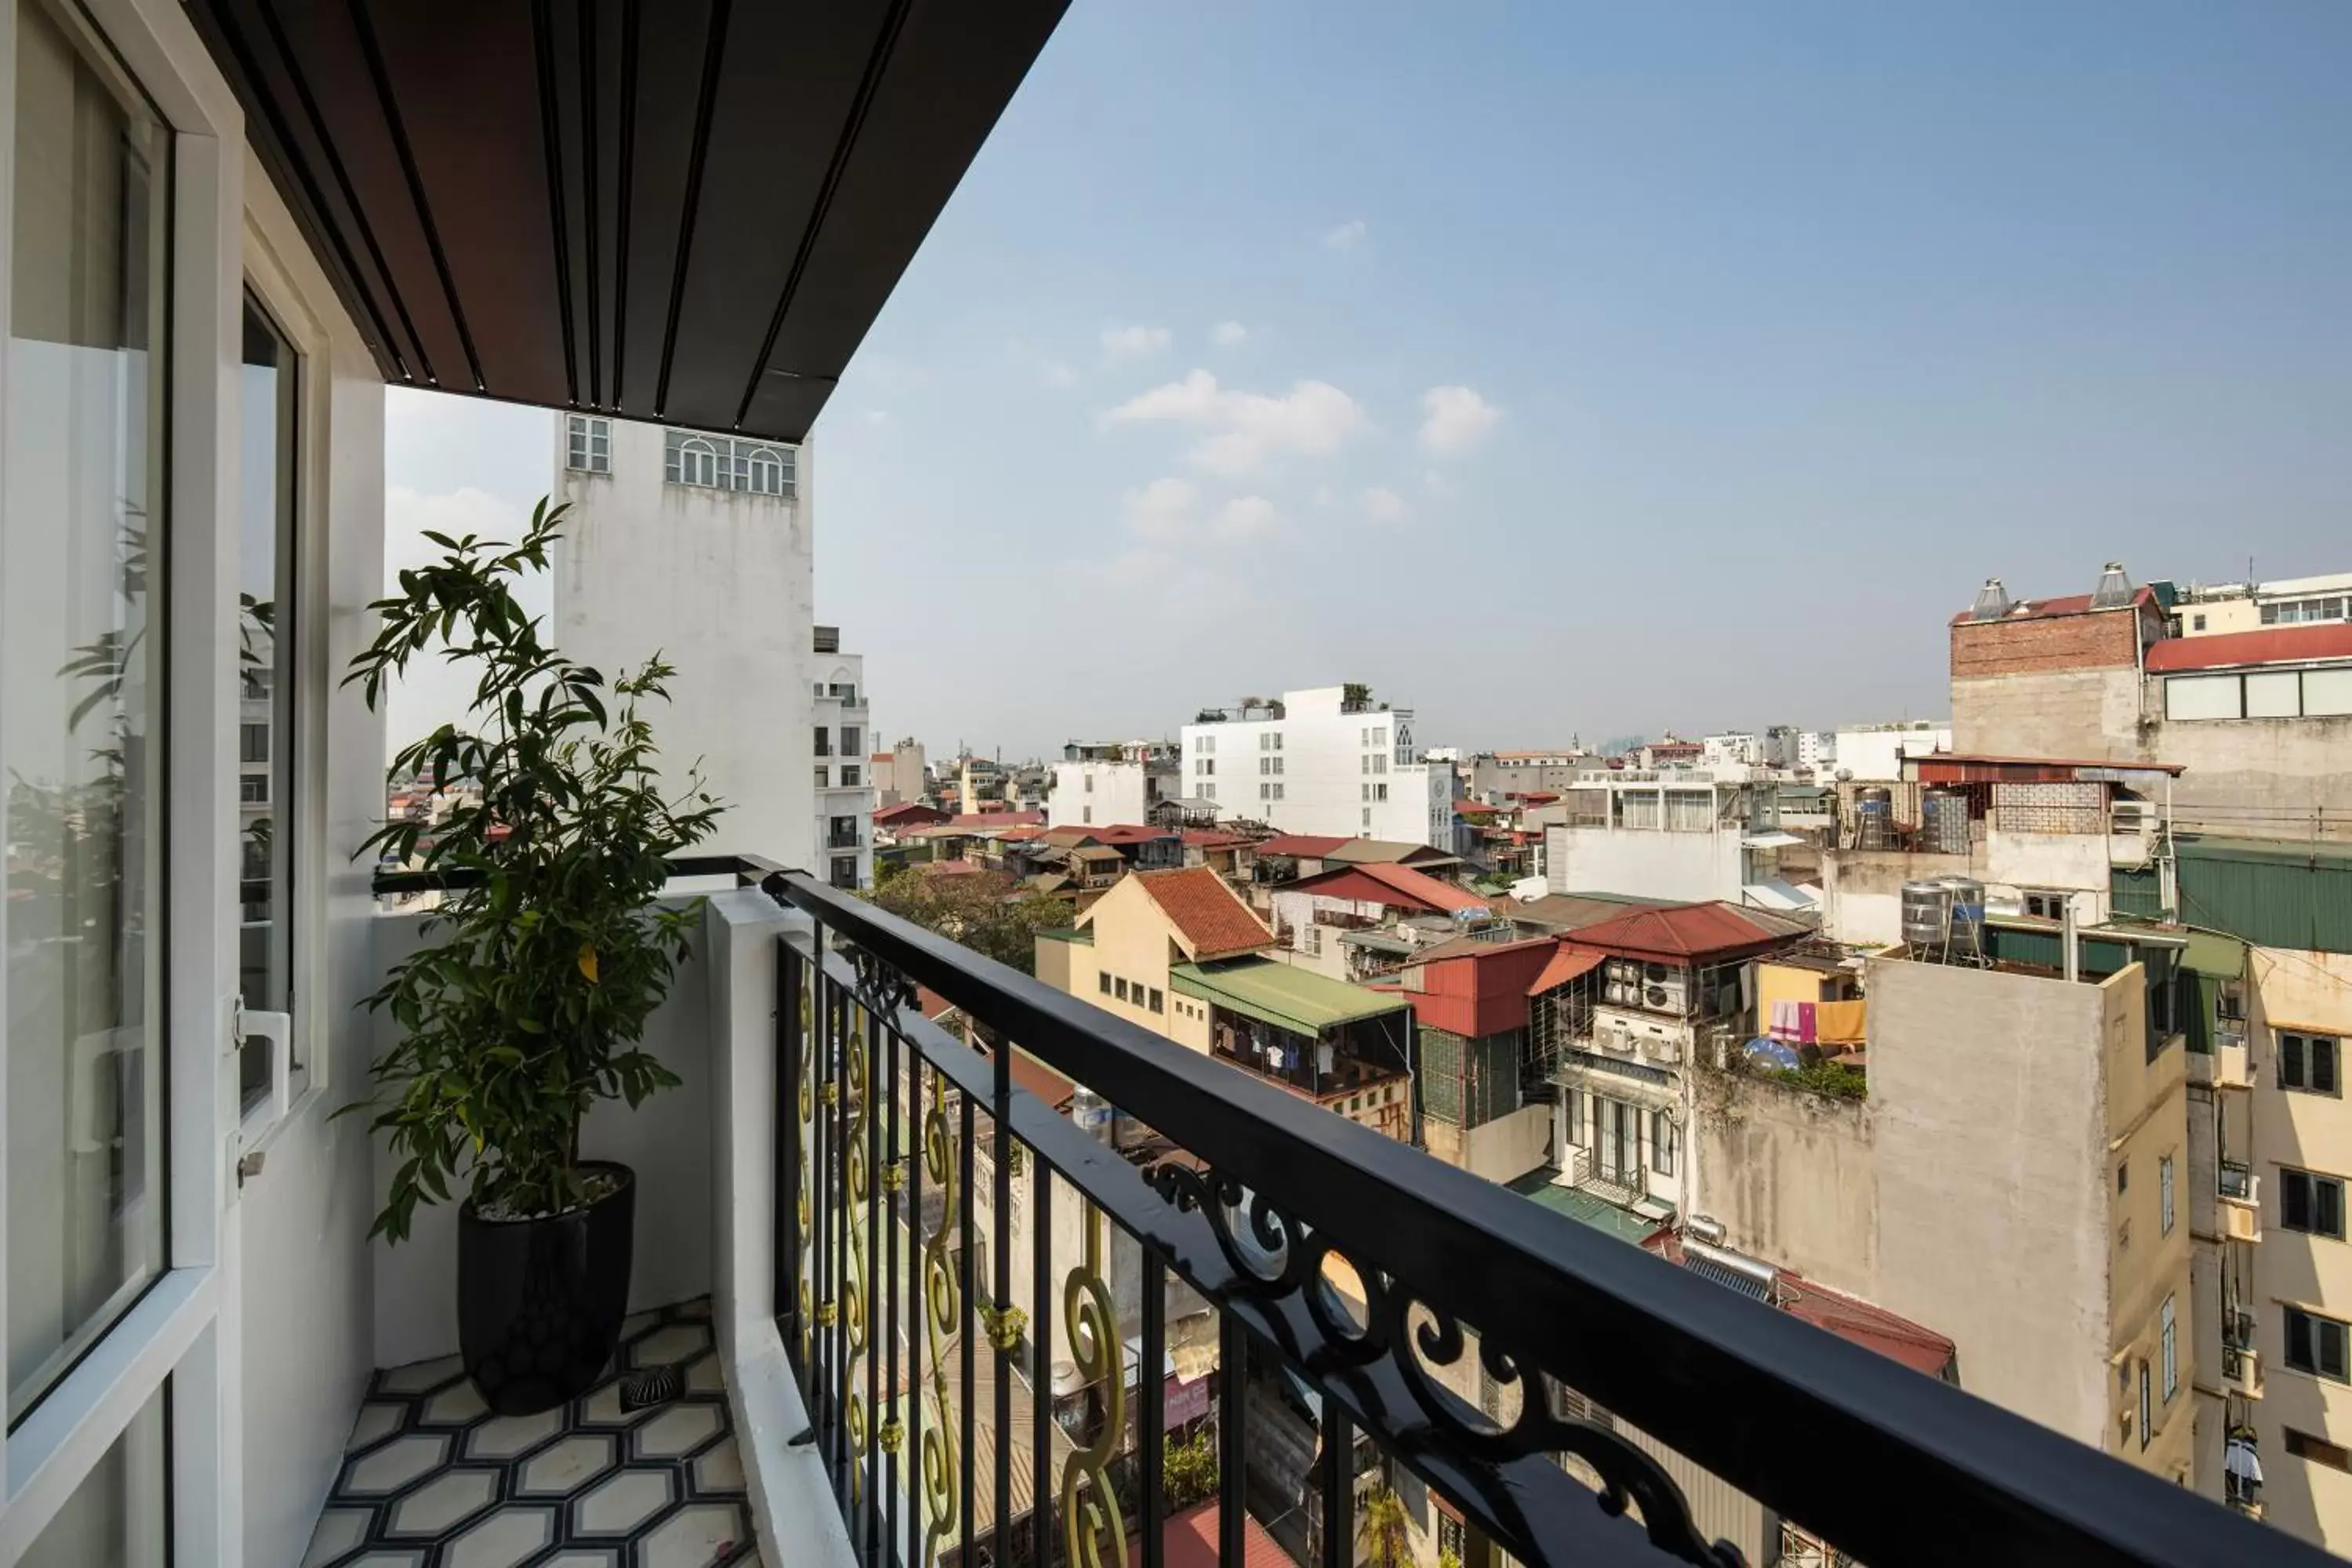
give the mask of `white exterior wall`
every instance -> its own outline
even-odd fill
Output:
[[[1183,725],[1181,733],[1179,794],[1216,799],[1221,817],[1244,817],[1265,821],[1280,832],[1380,838],[1453,849],[1452,804],[1456,782],[1452,766],[1422,762],[1410,710],[1341,713],[1343,688],[1332,687],[1284,693],[1284,719]],[[1385,785],[1385,799],[1367,799],[1367,790],[1378,795]],[[1278,752],[1263,737],[1279,735]]]
[[[1709,764],[1736,763],[1759,764],[1763,759],[1761,739],[1754,733],[1727,732],[1703,737],[1702,743],[1706,762]]]
[[[1802,768],[1818,768],[1835,763],[1837,757],[1836,735],[1833,731],[1800,731],[1796,739],[1796,765]]]
[[[1948,721],[1903,728],[1873,727],[1838,730],[1832,742],[1835,766],[1856,780],[1892,781],[1903,777],[1898,755],[1919,756],[1937,750],[1950,751],[1953,746],[1952,727]]]
[[[564,468],[564,420],[554,420],[556,496],[575,508],[555,553],[555,642],[564,653],[610,673],[659,652],[677,668],[669,705],[648,711],[664,761],[664,781],[674,787],[698,757],[711,791],[728,804],[709,852],[753,853],[811,867],[824,864],[812,827],[816,818],[812,779],[813,582],[812,451],[799,447],[794,500],[665,483],[662,426],[614,420],[610,474],[584,474]]]
[[[1722,900],[1737,904],[1743,900],[1745,855],[1742,831],[1736,828],[1707,832],[1674,832],[1640,828],[1551,826],[1544,831],[1546,887],[1553,893],[1598,892],[1691,901]]]
[[[1057,763],[1052,765],[1053,787],[1045,804],[1049,827],[1147,824],[1147,773],[1142,762],[1097,760]]]
[[[812,746],[815,729],[825,730],[832,755],[813,760],[811,782],[816,787],[816,767],[824,768],[824,784],[814,790],[814,858],[807,863],[817,875],[833,877],[835,861],[855,861],[855,886],[872,886],[872,817],[879,798],[872,769],[873,733],[869,697],[864,682],[862,654],[835,652],[811,654]],[[856,844],[846,849],[830,843],[833,819],[845,817],[855,823]],[[854,697],[824,694],[836,687],[848,687]]]

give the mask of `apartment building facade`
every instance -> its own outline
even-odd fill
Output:
[[[1779,783],[1768,774],[1738,763],[1717,768],[1588,770],[1578,776],[1553,808],[1565,819],[1543,828],[1543,877],[1551,893],[1594,892],[1699,901],[1716,900],[1787,910],[1810,908],[1813,898],[1780,879],[1779,852],[1801,841],[1779,827]]]
[[[1143,824],[1155,820],[1154,807],[1179,797],[1178,748],[1172,742],[1142,740],[1124,742],[1070,742],[1066,744],[1062,759],[1051,765],[1051,787],[1045,800],[1048,825],[1056,828],[1118,824]]]
[[[2207,585],[2190,584],[2177,591],[2170,607],[2175,637],[2221,636],[2286,626],[2352,622],[2352,572],[2297,578]]]
[[[652,714],[665,784],[676,787],[698,763],[709,791],[725,802],[720,849],[788,845],[810,867],[829,866],[820,806],[800,738],[812,732],[819,680],[803,672],[814,655],[813,467],[807,445],[750,440],[593,415],[572,414],[555,420],[556,500],[572,508],[554,556],[553,640],[572,657],[606,672],[633,666],[657,653],[678,670],[667,706]],[[763,697],[759,722],[747,722],[742,697],[752,690]]]
[[[1283,833],[1373,837],[1453,848],[1456,777],[1453,764],[1424,762],[1415,733],[1414,712],[1375,701],[1367,687],[1349,685],[1286,692],[1279,700],[1228,710],[1205,710],[1181,731],[1181,794],[1216,802],[1222,818],[1265,822]]]
[[[814,861],[833,886],[851,890],[873,886],[874,814],[879,805],[867,743],[872,734],[870,701],[863,679],[863,655],[842,651],[838,627],[814,626],[812,689],[813,785],[815,791]]]

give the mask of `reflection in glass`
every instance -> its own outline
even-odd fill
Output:
[[[165,1493],[165,1398],[159,1393],[142,1408],[19,1559],[19,1568],[163,1568],[166,1562]]]
[[[149,552],[161,543],[169,142],[161,122],[79,15],[40,0],[16,0],[16,61],[5,110],[15,117],[9,364],[0,454],[0,784],[5,801],[6,1126],[6,1299],[8,1415],[20,1415],[125,1308],[163,1265],[162,1064],[157,1023],[160,963],[163,654],[160,597],[150,595]]]
[[[278,654],[293,634],[281,607],[290,605],[295,481],[296,362],[292,349],[259,303],[247,296],[243,316],[239,620],[240,644],[237,785],[241,889],[240,996],[247,1009],[289,1013],[290,857],[284,825],[291,821],[292,682]],[[241,1102],[247,1110],[269,1093],[269,1043],[255,1036],[240,1050]]]

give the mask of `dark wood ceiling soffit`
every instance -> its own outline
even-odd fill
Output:
[[[247,110],[249,132],[390,382],[783,439],[800,439],[1068,4],[1059,0],[190,0],[190,9]]]

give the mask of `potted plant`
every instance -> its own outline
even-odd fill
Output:
[[[686,952],[696,909],[659,905],[669,858],[709,837],[719,808],[694,773],[675,796],[662,792],[644,702],[665,700],[672,668],[656,657],[612,681],[551,649],[512,591],[525,572],[543,573],[565,508],[541,501],[518,543],[427,533],[443,559],[399,575],[399,594],[375,604],[383,627],[347,674],[375,710],[387,680],[427,651],[479,677],[465,717],[407,745],[391,761],[388,781],[429,778],[457,802],[442,821],[393,820],[368,837],[360,852],[449,877],[441,903],[423,920],[419,950],[396,964],[365,1005],[391,1015],[402,1037],[374,1063],[375,1094],[364,1102],[399,1160],[375,1232],[402,1242],[419,1202],[446,1202],[462,1181],[457,1282],[464,1365],[494,1411],[521,1415],[551,1408],[592,1387],[614,1351],[626,1309],[633,1246],[634,1175],[625,1165],[581,1159],[580,1121],[600,1099],[635,1104],[679,1080],[638,1043]]]

